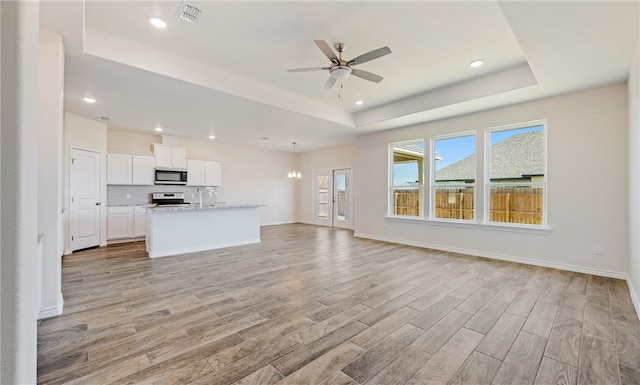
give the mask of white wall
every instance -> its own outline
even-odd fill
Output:
[[[63,165],[64,179],[64,216],[65,238],[65,254],[70,253],[70,233],[69,218],[70,196],[69,185],[70,187],[70,152],[72,148],[76,148],[98,152],[102,154],[101,161],[101,174],[102,184],[101,201],[106,202],[106,164],[107,142],[107,128],[106,124],[92,120],[67,112],[65,112],[64,119],[64,161]],[[102,205],[101,216],[101,246],[106,245],[106,205]]]
[[[461,252],[476,255],[508,259],[622,278],[626,277],[628,269],[627,198],[627,93],[625,85],[621,84],[502,108],[361,137],[357,139],[356,156],[357,187],[355,211],[356,235]],[[478,129],[478,139],[482,138],[485,128],[540,119],[548,119],[548,187],[548,223],[552,230],[547,234],[539,234],[493,230],[480,228],[465,228],[427,223],[386,219],[387,197],[388,143],[423,138],[428,142],[430,136]],[[603,255],[593,255],[593,244],[602,245]],[[478,159],[483,159],[483,150],[478,140]]]
[[[628,141],[629,151],[629,225],[628,229],[629,243],[629,272],[632,294],[637,311],[640,315],[640,202],[638,198],[640,196],[640,57],[640,41],[639,41],[630,71],[628,83],[629,121]]]
[[[296,193],[297,199],[296,205],[297,209],[297,217],[299,222],[313,224],[314,222],[314,196],[312,175],[314,170],[345,168],[353,168],[355,157],[355,145],[341,147],[298,154],[298,166],[303,176],[301,180],[290,182],[297,187]],[[355,191],[356,182],[355,170],[352,174],[353,181],[352,185]],[[357,223],[357,217],[353,218]]]
[[[108,150],[116,152],[145,153],[150,152],[150,145],[155,142],[185,147],[188,159],[197,159],[219,161],[222,165],[222,185],[218,189],[218,201],[230,203],[252,203],[265,204],[266,207],[261,208],[261,225],[289,223],[295,222],[295,208],[293,204],[295,195],[294,186],[287,178],[287,173],[291,165],[291,153],[231,145],[209,140],[196,140],[184,138],[141,134],[127,132],[109,128],[108,133]]]
[[[37,147],[38,81],[38,41],[39,3],[34,2],[1,1],[0,6],[0,93],[0,153],[2,166],[0,178],[0,272],[1,276],[0,337],[0,384],[36,384],[37,340],[37,274],[36,270],[37,212],[35,205],[37,201]]]
[[[51,31],[40,31],[39,58],[39,77],[38,152],[38,234],[44,234],[43,245],[42,277],[40,319],[57,315],[62,312],[61,268],[61,261],[64,245],[62,218],[62,188],[63,112],[64,62],[64,50],[62,36]]]

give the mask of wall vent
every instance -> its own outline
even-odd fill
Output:
[[[202,11],[198,8],[185,2],[182,2],[176,14],[177,17],[188,22],[193,23],[197,22],[198,18]]]

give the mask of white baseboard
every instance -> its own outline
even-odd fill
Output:
[[[37,318],[38,320],[53,317],[62,314],[64,301],[63,298],[62,293],[59,293],[58,296],[57,305],[45,308],[41,308],[38,314]]]
[[[628,281],[628,275],[624,273],[600,269],[562,263],[558,263],[534,259],[518,257],[513,256],[461,248],[447,246],[420,242],[408,241],[406,240],[361,233],[355,233],[354,236],[364,238],[413,246],[463,254],[480,257],[507,261],[552,268],[569,271],[625,280]]]
[[[639,319],[640,319],[640,301],[637,295],[634,287],[631,281],[630,277],[627,277],[627,284],[630,292],[630,296],[633,304],[634,306]]]

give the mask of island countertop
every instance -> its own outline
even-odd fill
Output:
[[[148,208],[151,210],[155,211],[177,211],[200,210],[225,209],[251,208],[264,207],[267,205],[261,204],[228,203],[206,204],[199,205],[201,204],[194,203],[189,204],[171,205],[160,205]]]

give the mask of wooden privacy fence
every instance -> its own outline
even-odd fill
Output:
[[[474,188],[472,187],[459,188],[445,187],[436,187],[435,206],[435,218],[473,220],[474,208]]]
[[[489,220],[495,222],[530,224],[542,224],[543,198],[543,188],[539,187],[501,186],[492,186],[490,190],[490,201]],[[472,220],[474,211],[474,187],[437,187],[435,194],[435,218]],[[393,196],[393,207],[395,215],[420,216],[420,193],[417,188],[410,189],[395,189]]]
[[[420,190],[417,188],[394,188],[393,195],[393,211],[394,215],[411,216],[420,216]]]
[[[490,221],[526,224],[542,224],[543,198],[543,188],[539,187],[528,187],[508,186],[504,187],[498,186],[492,186],[491,191],[490,214]]]

